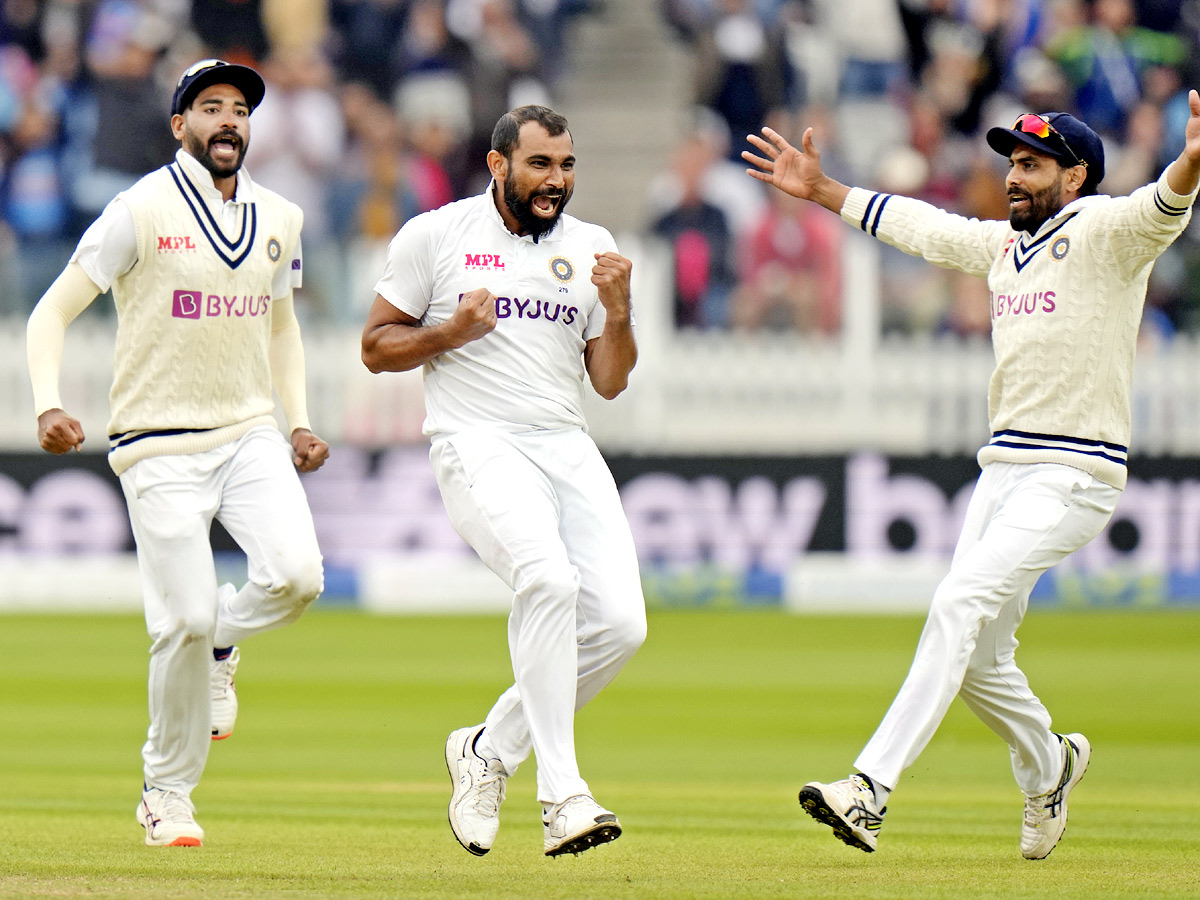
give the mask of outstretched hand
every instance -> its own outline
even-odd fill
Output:
[[[800,199],[809,200],[835,212],[839,212],[849,192],[848,188],[825,175],[820,165],[820,155],[812,139],[813,128],[806,128],[801,139],[801,148],[794,147],[781,135],[769,127],[762,127],[762,136],[748,135],[747,139],[763,155],[757,155],[749,151],[742,151],[742,159],[756,167],[747,170],[749,175]]]
[[[1188,95],[1190,111],[1190,116],[1185,128],[1185,143],[1184,152],[1187,157],[1194,162],[1200,162],[1200,94],[1193,88]]]
[[[1166,173],[1168,186],[1176,193],[1185,196],[1190,195],[1200,183],[1200,94],[1193,88],[1188,95],[1190,115],[1185,126],[1184,136],[1185,142],[1181,153],[1169,166]]]
[[[786,139],[769,127],[762,127],[762,133],[765,138],[749,134],[747,138],[763,155],[759,156],[747,150],[741,153],[743,159],[758,168],[746,170],[750,176],[774,186],[793,196],[803,199],[813,199],[814,190],[823,176],[820,164],[820,156],[812,140],[812,128],[807,128],[802,136],[802,150],[794,147]]]

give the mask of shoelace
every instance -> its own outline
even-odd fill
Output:
[[[1074,764],[1074,757],[1071,749],[1067,748],[1067,754],[1059,784],[1051,791],[1043,794],[1030,797],[1026,796],[1024,819],[1025,825],[1031,828],[1039,828],[1046,819],[1056,817],[1061,806],[1065,787],[1071,776]]]
[[[182,820],[191,821],[193,817],[193,808],[187,799],[174,792],[164,791],[155,811],[157,817],[159,821],[173,822]]]
[[[859,802],[853,805],[849,811],[850,821],[868,831],[877,831],[881,828],[883,816],[886,812],[886,808],[877,811],[874,792],[860,776],[854,774],[849,780],[859,796]]]
[[[214,692],[220,691],[223,694],[227,694],[233,687],[233,679],[230,673],[230,667],[226,661],[217,661],[211,670],[211,685]]]
[[[505,775],[501,772],[494,771],[489,764],[484,776],[476,782],[476,792],[474,806],[481,812],[488,816],[493,816],[497,814],[505,792]]]

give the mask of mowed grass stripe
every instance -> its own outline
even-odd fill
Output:
[[[859,898],[1193,898],[1200,895],[1200,678],[1200,614],[1175,611],[1030,613],[1018,657],[1062,730],[1084,731],[1096,748],[1088,776],[1073,797],[1068,835],[1047,861],[1031,864],[1018,856],[1021,799],[1009,772],[1007,748],[959,704],[893,796],[877,854],[861,854],[841,845],[799,810],[795,793],[806,780],[843,778],[906,672],[922,622],[914,617],[799,618],[768,611],[655,613],[647,645],[614,685],[578,717],[580,764],[599,800],[619,812],[626,832],[618,842],[574,858],[544,859],[532,759],[510,783],[500,840],[481,860],[461,851],[444,820],[449,781],[440,755],[447,731],[479,720],[511,677],[502,617],[386,618],[318,609],[290,628],[246,642],[237,681],[243,710],[234,738],[213,746],[204,782],[194,795],[208,838],[200,851],[146,849],[134,819],[145,727],[146,636],[139,617],[11,615],[0,621],[0,897],[443,898]]]

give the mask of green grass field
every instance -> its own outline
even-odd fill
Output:
[[[1021,662],[1062,730],[1083,730],[1095,746],[1091,770],[1071,801],[1071,825],[1062,844],[1045,862],[1025,862],[1017,849],[1021,805],[1004,745],[957,704],[930,746],[898,787],[875,855],[847,848],[800,811],[795,794],[804,781],[844,777],[906,672],[921,622],[913,618],[799,618],[776,612],[662,612],[652,615],[649,642],[614,685],[578,717],[580,763],[598,799],[620,814],[626,832],[619,841],[573,858],[544,859],[532,761],[510,782],[500,838],[488,857],[472,858],[457,845],[444,819],[449,784],[441,753],[448,730],[478,721],[510,679],[503,618],[381,618],[319,608],[295,626],[243,645],[238,681],[242,712],[235,736],[213,747],[204,781],[194,796],[207,837],[203,849],[147,849],[132,813],[140,791],[140,748],[146,724],[144,677],[148,642],[140,618],[125,616],[0,616],[0,897],[227,898],[528,898],[532,900],[720,898],[979,898],[1197,898],[1200,886],[1200,614],[1179,612],[1031,613],[1022,631]]]

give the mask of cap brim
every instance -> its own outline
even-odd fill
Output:
[[[1077,161],[1061,149],[1057,148],[1034,135],[1000,127],[992,127],[986,134],[986,140],[990,147],[998,153],[1006,157],[1010,156],[1014,148],[1019,144],[1027,146],[1039,152],[1065,163],[1073,163]]]
[[[252,68],[236,64],[226,64],[204,70],[191,82],[179,100],[177,113],[189,107],[199,93],[210,86],[218,84],[228,84],[240,90],[252,111],[261,103],[265,93],[265,85],[261,76]]]

